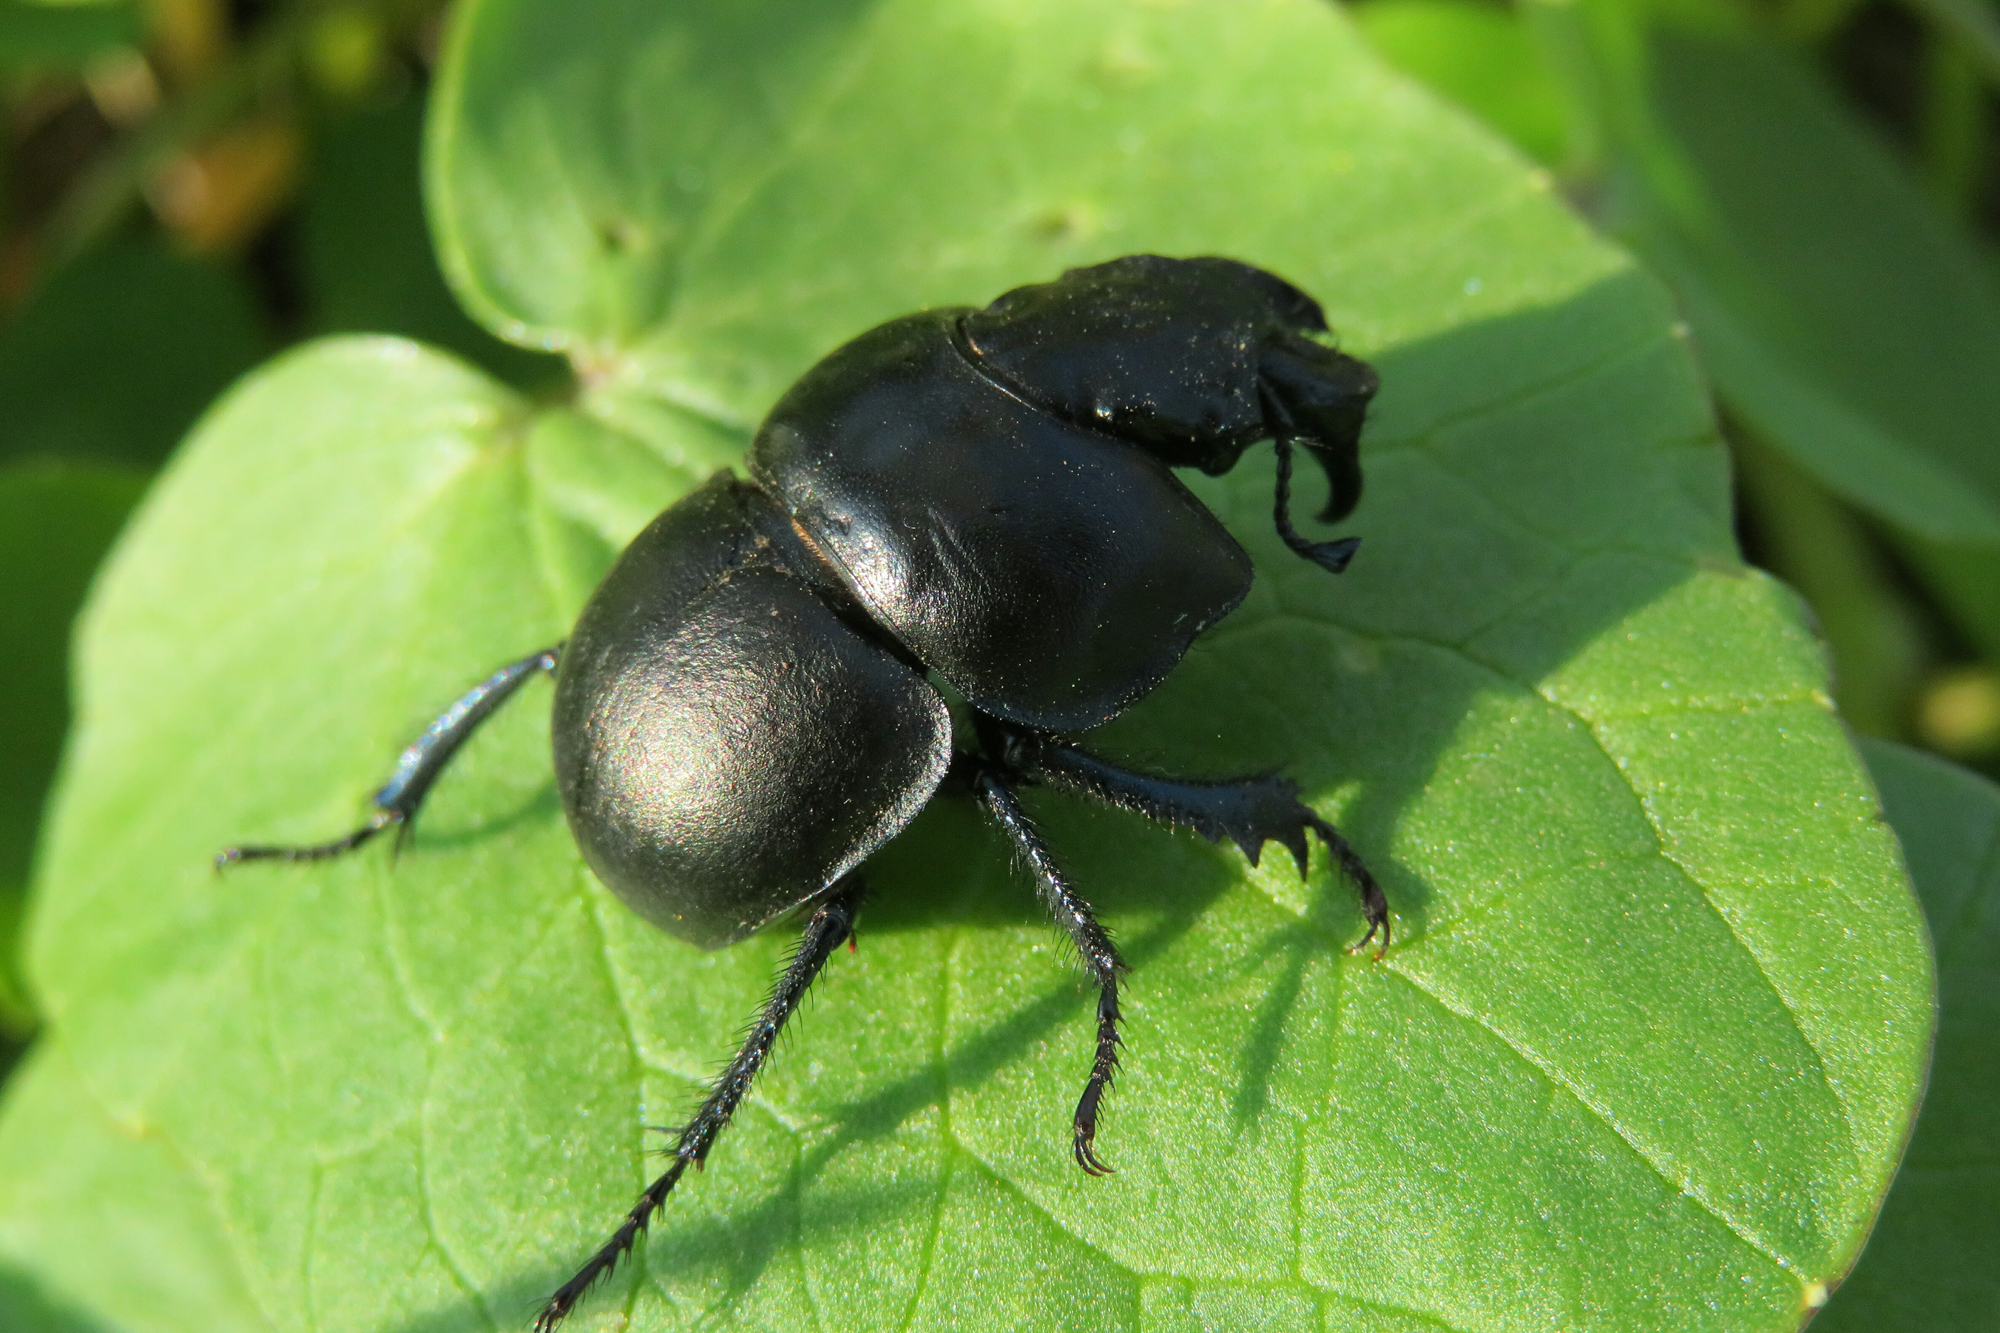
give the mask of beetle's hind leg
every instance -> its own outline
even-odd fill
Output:
[[[779,1034],[831,954],[849,937],[865,889],[858,875],[849,874],[810,919],[798,947],[738,1051],[679,1135],[671,1166],[646,1188],[607,1242],[547,1300],[534,1322],[535,1333],[552,1333],[597,1280],[608,1275],[627,1254],[690,1165],[699,1168],[768,1057]]]
[[[1387,897],[1360,856],[1334,826],[1299,800],[1296,784],[1277,774],[1217,782],[1177,780],[1120,769],[1076,747],[1051,740],[1024,729],[1000,724],[989,744],[997,742],[1006,763],[1016,771],[1171,825],[1193,829],[1213,842],[1228,837],[1256,864],[1265,841],[1276,841],[1291,852],[1303,876],[1308,868],[1308,831],[1317,835],[1357,889],[1368,931],[1354,949],[1364,948],[1379,935],[1384,949],[1390,941]]]
[[[1078,1164],[1090,1175],[1110,1174],[1111,1169],[1096,1154],[1093,1146],[1101,1100],[1111,1084],[1119,1063],[1119,974],[1128,970],[1087,901],[1077,893],[1023,808],[1010,785],[990,765],[975,764],[971,777],[973,791],[1028,863],[1045,906],[1073,940],[1092,979],[1099,984],[1098,1037],[1092,1070],[1074,1114],[1073,1153]]]
[[[401,753],[393,776],[372,798],[377,811],[361,827],[333,841],[305,846],[239,845],[226,848],[214,857],[217,870],[238,862],[257,860],[315,861],[338,856],[362,846],[387,829],[395,828],[401,841],[432,785],[468,737],[528,680],[537,674],[554,674],[561,645],[539,651],[499,669],[455,702]]]

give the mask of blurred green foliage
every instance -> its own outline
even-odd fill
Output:
[[[75,70],[105,52],[132,46],[141,39],[142,27],[136,7],[124,4],[96,5],[55,5],[26,0],[0,0],[0,70],[15,75],[50,70]]]
[[[1885,812],[1902,839],[1936,947],[1939,1011],[1930,1088],[1903,1163],[1862,1262],[1814,1326],[1823,1333],[1880,1333],[1884,1330],[1989,1330],[2000,1324],[2000,1277],[1995,1274],[1996,1214],[2000,1207],[2000,1053],[2000,852],[2000,786],[1936,757],[1886,742],[1866,741],[1861,748],[1881,790]]]
[[[1838,703],[1856,730],[2000,773],[2000,288],[1992,252],[2000,203],[1994,123],[2000,28],[1984,0],[1780,0],[1357,0],[1352,16],[1382,54],[1538,162],[1586,217],[1636,251],[1673,289],[1713,388],[1735,453],[1740,530],[1749,554],[1806,595],[1834,658]],[[563,392],[567,362],[503,343],[469,319],[444,286],[424,226],[416,160],[439,6],[431,0],[277,0],[261,5],[165,0],[60,5],[0,0],[0,73],[8,122],[0,191],[0,583],[9,590],[0,636],[14,669],[0,714],[0,943],[12,937],[64,725],[67,631],[98,563],[160,462],[221,388],[277,347],[320,332],[398,332],[446,348],[538,398]],[[1993,787],[1936,761],[1885,745],[1867,750],[1943,949],[1944,1023],[1913,1172],[1889,1202],[1870,1260],[1824,1318],[1830,1328],[2000,1329],[2000,1280],[1978,1258],[2000,1250],[2000,1193],[1952,1154],[1992,1156],[1992,996],[1993,838]],[[7,948],[0,960],[0,1034],[24,1042],[34,1023]]]
[[[46,790],[53,775],[67,722],[65,667],[69,629],[95,569],[146,484],[147,472],[129,465],[49,456],[0,462],[0,579],[8,590],[5,616],[0,616],[0,659],[10,664],[7,688],[0,692],[0,736],[6,737],[6,763],[0,766],[0,932],[13,939]],[[33,1029],[33,1018],[10,951],[0,964],[0,1031],[17,1040]]]
[[[0,77],[8,120],[0,185],[0,583],[9,590],[0,635],[14,669],[0,711],[8,763],[0,779],[0,1057],[33,1029],[12,946],[43,804],[67,721],[65,666],[70,626],[95,569],[151,474],[227,385],[288,340],[349,329],[397,333],[447,348],[526,389],[555,389],[568,374],[562,361],[505,344],[474,325],[445,288],[425,232],[418,167],[425,79],[423,50],[439,6],[420,2],[263,5],[239,21],[227,5],[200,0],[59,4],[0,2]],[[73,207],[84,196],[111,201],[88,216]],[[87,216],[98,230],[73,230]]]
[[[177,255],[155,238],[118,238],[49,276],[0,333],[0,400],[8,405],[0,426],[0,459],[55,458],[117,462],[144,469],[158,468],[204,406],[273,347],[251,284],[240,270],[221,261]]]
[[[1675,289],[1738,449],[1741,519],[1750,553],[1808,594],[1835,656],[1838,699],[1851,723],[1867,734],[1922,743],[1990,770],[2000,751],[2000,470],[1993,425],[2000,413],[2000,291],[1991,255],[1997,192],[1992,77],[2000,72],[1991,14],[1978,6],[1932,6],[1916,16],[1849,4],[1767,7],[1716,0],[1526,0],[1514,10],[1476,0],[1360,0],[1356,19],[1387,56],[1550,167],[1582,209],[1635,249]],[[1887,97],[1902,113],[1885,117],[1873,107]]]

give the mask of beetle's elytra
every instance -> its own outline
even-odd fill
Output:
[[[1274,839],[1306,867],[1308,830],[1320,836],[1359,891],[1369,940],[1388,941],[1387,900],[1357,855],[1279,776],[1192,782],[1119,770],[1067,739],[1117,716],[1170,673],[1195,638],[1241,602],[1253,577],[1248,555],[1171,469],[1229,470],[1251,443],[1271,438],[1279,455],[1274,524],[1292,550],[1338,573],[1358,543],[1304,540],[1287,512],[1294,446],[1322,464],[1332,491],[1322,520],[1343,518],[1360,498],[1359,433],[1377,378],[1367,365],[1331,348],[1320,306],[1277,276],[1229,259],[1132,255],[1008,292],[985,308],[920,311],[862,334],[811,368],[772,409],[750,448],[747,481],[722,473],[657,517],[619,557],[564,644],[528,655],[475,686],[405,750],[368,823],[337,841],[309,847],[232,846],[217,861],[322,859],[352,850],[389,827],[405,833],[444,765],[482,721],[535,674],[556,675],[551,744],[563,809],[588,865],[626,904],[661,929],[705,948],[729,944],[784,916],[806,916],[802,943],[734,1058],[680,1134],[671,1162],[595,1255],[545,1303],[535,1327],[548,1333],[627,1252],[690,1164],[702,1163],[812,980],[850,930],[864,891],[858,869],[943,789],[972,796],[1015,844],[1099,988],[1096,1056],[1074,1116],[1073,1156],[1087,1173],[1107,1172],[1094,1147],[1099,1105],[1117,1067],[1120,955],[1016,800],[1018,786],[1043,781],[1238,845],[1252,861]],[[957,749],[951,712],[932,678],[948,683],[969,707],[973,749]]]

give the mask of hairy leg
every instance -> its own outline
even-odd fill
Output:
[[[1090,1175],[1108,1174],[1111,1169],[1095,1154],[1093,1146],[1101,1100],[1111,1084],[1118,1064],[1119,1020],[1118,975],[1127,968],[1087,902],[1075,890],[1021,806],[1010,785],[989,765],[976,767],[971,780],[976,796],[1029,864],[1046,908],[1073,940],[1090,975],[1100,986],[1097,1047],[1091,1073],[1075,1111],[1073,1149],[1076,1162]]]
[[[738,1051],[681,1132],[669,1168],[648,1186],[607,1242],[544,1304],[533,1326],[537,1333],[552,1333],[597,1280],[611,1273],[636,1242],[690,1165],[699,1168],[769,1056],[777,1037],[831,954],[849,937],[865,888],[857,875],[849,874],[809,920],[800,943]]]

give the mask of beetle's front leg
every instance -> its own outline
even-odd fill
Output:
[[[994,723],[987,744],[996,744],[1003,761],[1020,772],[1171,825],[1189,828],[1214,842],[1229,837],[1256,865],[1264,842],[1276,841],[1290,850],[1303,876],[1308,870],[1308,831],[1318,835],[1357,890],[1368,931],[1354,949],[1364,948],[1380,934],[1383,949],[1389,945],[1390,931],[1387,897],[1359,855],[1336,828],[1299,800],[1296,783],[1275,774],[1218,782],[1178,780],[1123,770],[1079,748],[1003,723]]]

